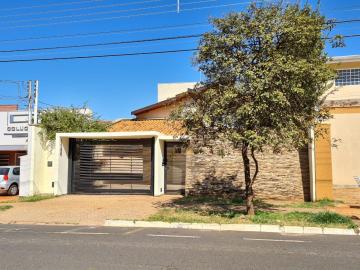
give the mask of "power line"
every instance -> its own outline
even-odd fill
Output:
[[[32,28],[48,26],[55,25],[69,24],[78,23],[83,23],[100,21],[109,20],[123,19],[137,17],[146,16],[159,15],[172,13],[176,13],[178,11],[174,10],[165,10],[167,11],[150,12],[146,13],[142,13],[129,15],[117,16],[102,18],[98,18],[79,20],[66,21],[56,22],[38,24],[28,25],[23,25],[4,27],[0,27],[0,29],[7,30],[5,29],[27,28]],[[195,11],[198,10],[213,8],[217,8],[242,5],[248,4],[253,2],[241,2],[243,3],[238,3],[226,4],[209,6],[193,8],[183,9],[181,9],[181,12]],[[192,3],[188,3],[186,4],[190,4]]]
[[[348,19],[346,20],[335,20],[331,21],[331,20],[329,21],[335,24],[350,23],[356,22],[360,22],[360,19]]]
[[[5,11],[10,11],[24,9],[31,9],[38,8],[53,7],[71,5],[83,4],[87,3],[102,2],[106,0],[82,0],[84,1],[66,2],[56,3],[43,5],[25,6],[23,6],[11,8],[0,9],[0,12]]]
[[[43,11],[39,12],[25,13],[17,14],[13,14],[2,16],[0,16],[0,18],[20,17],[27,16],[40,15],[45,14],[60,13],[78,11],[84,10],[88,10],[102,8],[109,8],[113,7],[126,6],[142,4],[165,1],[163,0],[146,0],[148,1],[132,2],[124,3],[110,4],[104,5],[90,6],[86,7],[72,8],[52,10]],[[211,1],[215,1],[217,0],[213,0]]]
[[[144,32],[148,32],[166,30],[178,29],[191,28],[201,26],[209,26],[208,22],[197,22],[195,23],[184,24],[174,25],[167,25],[154,27],[142,28],[127,29],[110,31],[96,32],[80,33],[64,35],[43,36],[37,37],[26,38],[7,40],[0,40],[0,43],[11,43],[27,41],[42,40],[57,39],[61,39],[81,37],[98,36],[102,35],[121,34],[135,33]]]
[[[148,39],[135,40],[123,41],[118,41],[102,43],[84,44],[80,45],[58,46],[52,47],[30,48],[24,49],[4,50],[0,50],[0,53],[8,53],[19,52],[38,51],[49,50],[66,49],[73,48],[94,47],[103,46],[116,45],[123,44],[142,43],[149,42],[162,41],[171,40],[184,39],[200,37],[203,35],[201,34],[196,34],[192,35],[173,36],[169,37],[163,37]]]
[[[12,24],[28,22],[32,22],[39,21],[67,19],[71,18],[88,17],[99,15],[113,14],[118,13],[123,13],[130,12],[147,10],[160,8],[171,7],[176,7],[176,4],[165,4],[167,5],[162,5],[146,7],[137,8],[122,10],[98,11],[100,12],[87,13],[83,14],[68,15],[53,17],[43,18],[29,19],[21,20],[17,20],[2,22],[3,23]],[[149,0],[151,1],[146,1],[129,3],[117,4],[111,6],[122,6],[129,5],[142,4],[154,2],[159,2],[164,0]],[[202,3],[213,2],[217,0],[201,0],[199,1],[187,2],[182,4],[183,6],[188,5],[190,5]]]
[[[196,45],[196,40],[195,42],[189,39],[185,39],[180,41],[172,41],[171,44],[161,44],[162,41],[150,43],[140,43],[124,45],[119,45],[104,47],[86,48],[70,49],[68,50],[31,52],[18,53],[14,53],[11,58],[19,59],[23,58],[48,57],[54,57],[84,55],[89,55],[98,53],[100,54],[117,53],[142,51],[151,50],[158,50],[176,48],[185,48],[189,47]],[[5,59],[5,57],[9,58],[11,56],[0,55],[0,59]]]
[[[145,55],[149,55],[168,54],[184,52],[191,52],[199,50],[197,49],[180,49],[178,50],[154,51],[150,52],[137,52],[133,53],[115,54],[100,55],[82,56],[61,57],[43,58],[22,59],[18,59],[0,60],[0,63],[23,62],[28,62],[49,61],[65,60],[84,59],[104,58],[115,57],[136,56]]]
[[[56,107],[57,106],[44,102],[39,100],[38,102],[44,105],[52,107]]]
[[[345,35],[340,35],[342,34],[338,35],[341,36],[343,38],[349,38],[360,37],[360,34]],[[329,37],[325,38],[322,39],[326,40],[330,40],[334,38],[335,37]]]
[[[24,20],[6,21],[5,23],[9,24],[13,23],[11,24],[22,22],[20,23],[29,22],[41,21],[48,20],[56,20],[72,18],[86,17],[90,17],[96,15],[102,15],[118,13],[123,13],[130,12],[147,10],[161,8],[170,7],[174,7],[177,5],[173,4],[165,4],[167,5],[163,5],[147,7],[136,8],[124,10],[118,10],[104,11],[89,13],[85,14],[67,15],[54,17],[42,18],[30,19]]]
[[[161,51],[139,52],[132,53],[114,54],[97,55],[81,56],[60,57],[42,58],[20,59],[10,59],[0,60],[0,63],[27,62],[50,61],[65,60],[86,59],[103,58],[118,57],[133,56],[148,55],[167,54],[174,53],[187,52],[191,52],[198,51],[197,47],[191,49],[187,49],[169,50]],[[349,38],[360,37],[360,34],[354,34],[352,35],[347,35],[341,36],[344,38]],[[331,39],[329,38],[322,38],[325,39]]]

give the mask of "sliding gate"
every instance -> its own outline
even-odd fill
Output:
[[[74,140],[71,142],[72,160],[71,193],[119,193],[148,194],[152,194],[152,186],[153,172],[152,170],[153,144],[151,139],[143,140],[82,140]]]

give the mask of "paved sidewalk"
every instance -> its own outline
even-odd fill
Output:
[[[358,224],[360,227],[360,206],[356,206],[352,205],[352,206],[344,204],[340,205],[330,209],[332,211],[334,211],[340,214],[348,216],[352,218],[354,222]]]
[[[0,194],[0,203],[5,202],[16,202],[18,200],[18,196],[9,196],[5,193],[1,193],[3,194]]]
[[[143,195],[68,195],[51,199],[35,202],[6,203],[6,205],[12,205],[13,208],[0,213],[0,223],[6,224],[10,223],[27,224],[57,224],[80,225],[103,225],[106,219],[142,219],[157,212],[157,208],[162,203],[168,202],[180,196],[171,196],[167,195],[159,197],[155,197]]]

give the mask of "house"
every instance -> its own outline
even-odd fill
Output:
[[[28,113],[25,111],[19,111],[17,105],[0,105],[0,166],[20,165],[20,156],[26,155],[27,147],[28,123]]]
[[[325,104],[329,109],[333,117],[323,125],[328,131],[327,135],[316,140],[310,152],[311,156],[315,157],[313,174],[314,184],[313,194],[316,195],[314,199],[331,198],[351,203],[360,204],[360,158],[359,160],[360,147],[360,55],[353,56],[335,57],[329,64],[337,71],[338,75],[333,86],[329,91]]]
[[[24,181],[31,184],[19,191],[24,195],[39,193],[52,193],[58,195],[72,193],[116,193],[149,194],[156,196],[169,193],[210,194],[241,192],[244,188],[241,156],[239,152],[230,149],[231,153],[225,156],[209,150],[198,152],[184,146],[183,142],[178,135],[182,132],[180,124],[167,119],[173,109],[188,99],[187,90],[194,87],[194,83],[182,83],[178,84],[158,84],[158,102],[133,111],[134,119],[116,121],[107,133],[57,133],[55,148],[51,154],[42,146],[37,134],[39,129],[33,126],[31,132],[32,148],[31,152],[33,163],[29,174]],[[255,184],[256,196],[264,198],[302,200],[315,200],[323,198],[332,198],[346,201],[353,197],[356,202],[360,191],[360,162],[356,155],[360,149],[360,85],[359,80],[360,56],[335,57],[329,64],[338,71],[339,75],[325,102],[335,117],[323,125],[329,131],[326,136],[317,139],[307,148],[278,155],[271,152],[259,153],[260,173]]]

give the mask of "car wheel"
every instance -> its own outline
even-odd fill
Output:
[[[17,195],[19,191],[18,186],[14,184],[10,186],[8,190],[8,195],[13,196]]]

